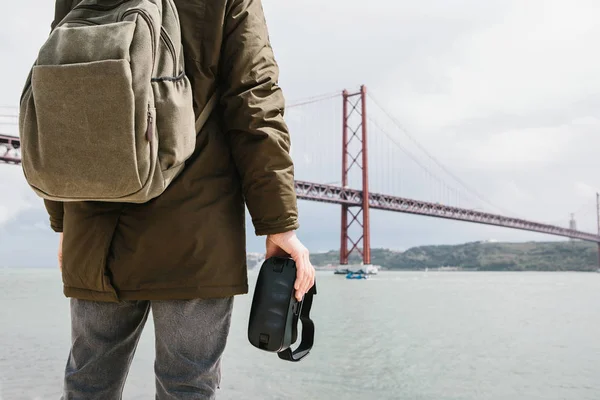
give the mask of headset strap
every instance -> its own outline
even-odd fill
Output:
[[[300,344],[296,350],[289,348],[278,353],[279,358],[285,360],[295,362],[299,361],[308,355],[314,344],[315,329],[313,321],[310,318],[310,312],[313,301],[313,296],[317,294],[316,282],[311,289],[305,295],[300,305],[300,309],[299,316],[294,316],[294,327],[296,327],[299,319],[302,323],[302,336]]]

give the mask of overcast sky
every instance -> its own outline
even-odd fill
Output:
[[[417,1],[399,0],[343,0],[317,1],[263,0],[271,39],[281,71],[281,84],[290,103],[298,99],[367,85],[369,91],[431,155],[488,201],[512,214],[566,226],[570,212],[575,212],[579,229],[594,230],[594,202],[599,183],[600,158],[596,149],[600,148],[600,54],[597,49],[600,32],[600,4],[594,0],[437,0]],[[18,167],[0,166],[0,253],[10,254],[16,265],[50,265],[56,237],[49,232],[40,200],[29,190]],[[54,3],[46,0],[22,0],[8,3],[7,15],[0,27],[0,73],[4,77],[0,94],[0,106],[16,106],[25,78],[39,48],[47,36]],[[553,239],[547,236],[513,230],[374,211],[372,246],[402,249],[421,244],[441,244],[490,239],[517,241]],[[313,155],[307,142],[317,142],[306,130],[319,123],[340,127],[340,100],[334,104],[293,109],[288,112],[299,176],[306,175],[324,182],[339,180],[339,155],[321,159],[318,165],[323,174],[308,173]],[[339,248],[339,206],[300,202],[301,236],[313,251]],[[421,195],[415,190],[429,184],[408,158],[394,157],[389,148],[382,158],[393,157],[394,170],[406,189],[398,188],[398,195]],[[389,122],[380,122],[405,147],[413,143]],[[249,249],[261,252],[261,243],[249,230]],[[323,140],[337,155],[339,141],[332,136]],[[420,153],[424,163],[446,179],[433,163]],[[16,127],[0,126],[0,131],[17,134]],[[472,206],[496,212],[483,202]],[[381,172],[388,160],[372,167]],[[381,150],[386,148],[385,141],[379,141]],[[449,187],[460,186],[448,179]],[[373,112],[379,122],[383,115]]]

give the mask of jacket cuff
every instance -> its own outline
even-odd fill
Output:
[[[63,222],[61,218],[61,220],[57,220],[50,218],[50,226],[53,231],[58,233],[62,233],[63,231]]]
[[[255,234],[258,236],[262,236],[281,233],[297,230],[299,229],[299,224],[297,218],[293,218],[283,222],[279,224],[254,224],[255,228]]]
[[[44,200],[44,204],[49,216],[50,224],[53,231],[58,232],[63,232],[63,220],[64,212],[63,203],[61,202],[52,201],[48,200]]]

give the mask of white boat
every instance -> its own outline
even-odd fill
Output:
[[[340,266],[335,270],[335,274],[341,274],[345,275],[349,273],[353,273],[369,275],[376,275],[378,272],[380,267],[376,265],[368,264],[369,265],[362,264],[358,265],[352,265]]]

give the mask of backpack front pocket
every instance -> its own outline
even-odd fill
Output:
[[[146,138],[136,138],[135,96],[132,87],[131,69],[128,61],[121,59],[62,65],[41,65],[34,67],[31,80],[33,101],[29,104],[35,108],[27,113],[36,119],[25,117],[24,127],[27,140],[23,142],[24,170],[31,185],[50,196],[72,199],[117,198],[129,195],[141,189],[144,183],[140,178],[137,159],[141,156],[135,142]],[[144,158],[150,157],[149,142],[145,147],[149,153]]]

